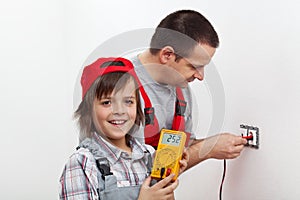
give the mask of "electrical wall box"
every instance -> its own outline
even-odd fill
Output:
[[[259,148],[259,128],[257,127],[241,124],[240,127],[242,132],[241,135],[243,138],[247,139],[248,143],[244,146],[248,146],[257,149]]]

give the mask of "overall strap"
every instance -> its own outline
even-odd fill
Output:
[[[145,143],[150,145],[154,147],[155,148],[157,147],[160,136],[160,132],[159,125],[157,119],[155,115],[155,110],[152,106],[151,102],[142,84],[139,79],[140,78],[136,78],[139,88],[141,94],[145,104],[144,112],[145,118],[145,124],[144,133]],[[175,130],[185,131],[185,122],[184,115],[186,108],[187,103],[184,99],[184,97],[182,91],[180,87],[176,87],[176,96],[175,111],[173,120],[172,129]],[[138,77],[133,69],[131,72],[135,77]]]
[[[145,143],[150,145],[154,147],[155,148],[157,147],[160,135],[159,125],[156,117],[154,108],[152,106],[151,102],[142,85],[140,83],[140,91],[145,103],[144,114],[145,112],[145,126],[144,131]],[[176,99],[174,116],[173,120],[172,129],[175,130],[185,131],[185,121],[184,117],[187,103],[184,98],[182,91],[180,87],[176,87]]]
[[[138,86],[139,84],[139,89],[145,104],[144,112],[145,118],[145,124],[144,133],[145,143],[150,145],[154,147],[156,147],[158,143],[160,134],[158,134],[160,130],[159,129],[159,125],[157,119],[155,115],[155,111],[148,96],[145,91],[143,86],[139,79],[137,77]],[[133,73],[135,73],[134,70]]]
[[[105,181],[105,176],[112,175],[114,174],[111,172],[109,163],[107,159],[108,158],[99,158],[101,159],[97,159],[96,162],[97,167],[99,170],[100,171],[102,180]]]
[[[184,97],[181,88],[177,87],[176,90],[176,97],[175,109],[173,121],[172,128],[173,130],[184,131],[185,131],[185,121],[184,116],[186,108],[187,103],[186,102],[184,99]]]
[[[98,181],[98,185],[99,183],[97,190],[99,197],[99,199],[120,199],[119,196],[120,194],[118,190],[117,184],[117,180],[116,176],[114,176],[110,169],[110,166],[107,158],[103,157],[105,158],[99,158],[96,160],[96,164],[101,176],[97,175]],[[113,197],[108,193],[114,194],[114,197]]]
[[[151,172],[153,164],[152,160],[152,156],[150,152],[147,148],[148,147],[145,147],[146,149],[144,152],[147,157],[147,164],[146,162],[147,170],[148,174],[151,174]]]
[[[176,99],[174,116],[172,125],[172,129],[185,132],[187,137],[185,145],[186,148],[189,144],[189,141],[191,134],[185,131],[185,114],[187,103],[184,98],[182,91],[180,87],[177,87],[176,90]]]
[[[94,156],[96,163],[96,165],[101,174],[101,177],[104,181],[105,177],[105,176],[112,175],[114,174],[110,172],[110,167],[108,159],[104,156],[100,154],[98,154],[99,150],[99,149],[96,143],[90,138],[86,138],[86,139],[82,141],[76,149],[77,150],[81,148],[83,148],[88,149],[90,153]]]
[[[85,139],[77,148],[76,146],[76,150],[78,150],[81,148],[87,149],[90,153],[94,156],[96,165],[98,170],[99,170],[99,173],[97,173],[98,187],[96,188],[99,196],[101,192],[102,191],[106,189],[110,189],[111,187],[116,188],[117,186],[117,184],[112,185],[105,183],[109,180],[111,180],[111,178],[105,178],[108,177],[112,177],[115,179],[116,179],[112,172],[111,173],[109,162],[107,158],[105,157],[98,157],[96,158],[94,153],[95,153],[93,146],[87,145],[90,144],[91,139]]]

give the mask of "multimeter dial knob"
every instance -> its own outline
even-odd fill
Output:
[[[157,152],[156,161],[160,168],[165,167],[169,167],[175,164],[174,162],[176,159],[176,152],[173,152],[175,151],[169,148],[165,148],[163,149],[162,149],[158,151]]]

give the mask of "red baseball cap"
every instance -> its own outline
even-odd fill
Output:
[[[134,70],[133,64],[128,60],[124,58],[118,57],[109,57],[107,58],[100,58],[98,59],[93,63],[85,67],[82,74],[81,78],[82,94],[82,99],[83,99],[87,92],[94,82],[98,77],[111,72],[125,72],[131,74],[137,81],[140,86],[140,83]]]

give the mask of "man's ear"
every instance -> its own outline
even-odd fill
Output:
[[[176,56],[175,58],[175,53],[173,48],[170,46],[166,46],[160,50],[159,55],[160,62],[163,64],[165,64],[171,60],[175,60]]]

